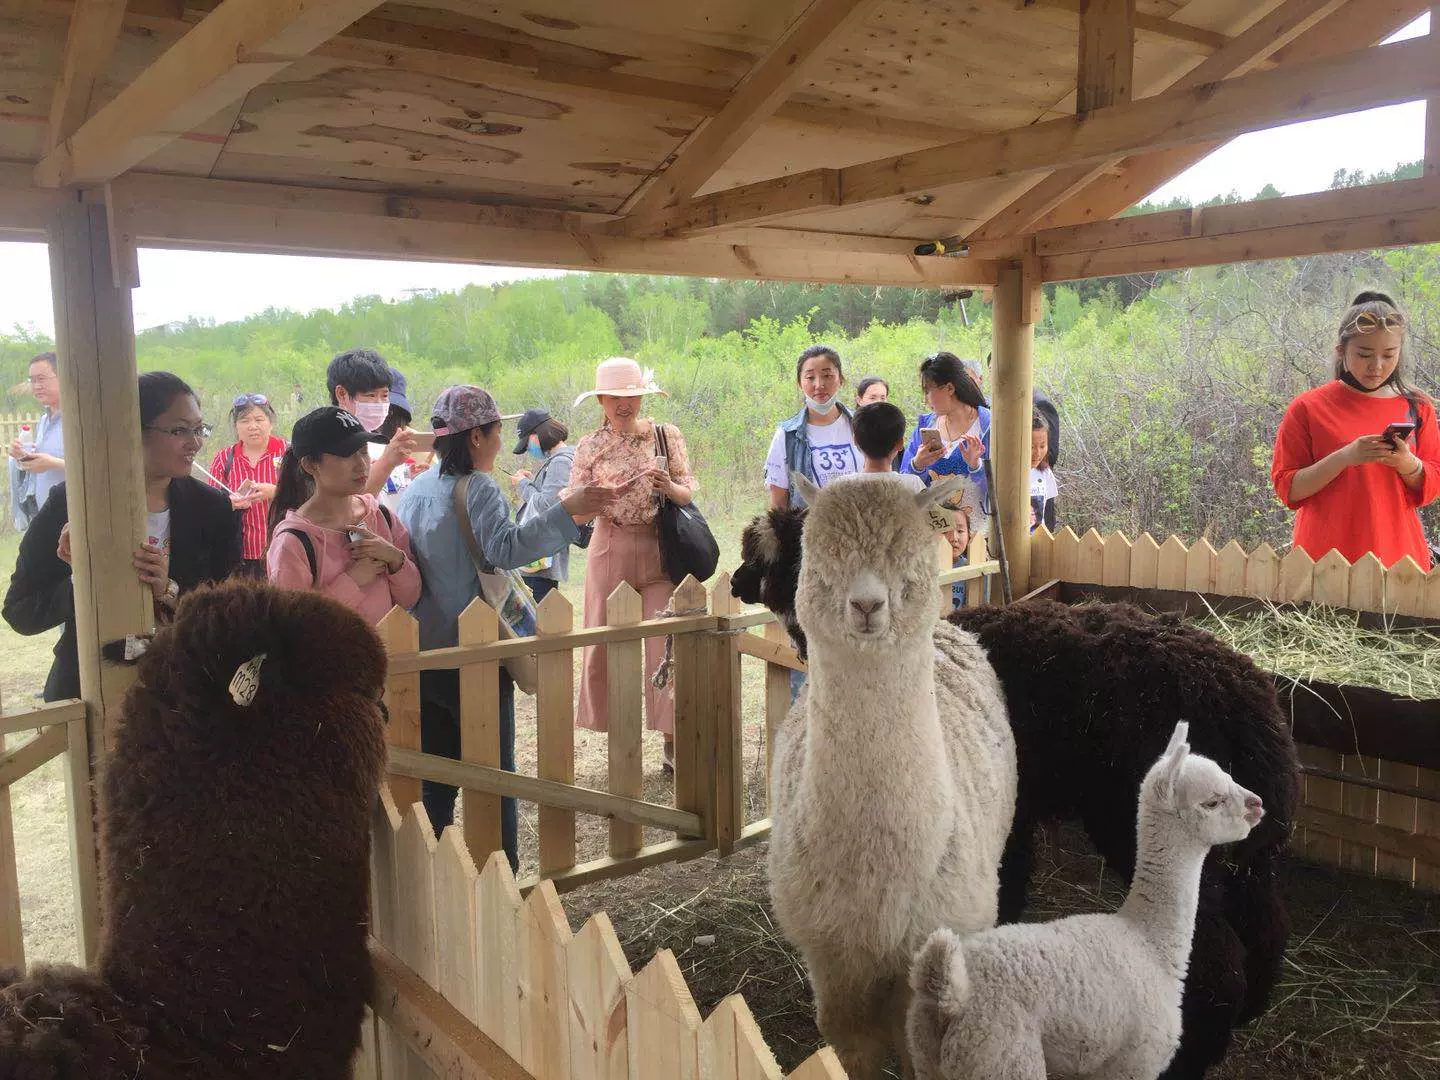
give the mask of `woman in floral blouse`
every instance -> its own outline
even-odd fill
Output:
[[[647,395],[664,394],[633,360],[614,357],[598,365],[595,390],[577,397],[576,406],[587,397],[597,397],[604,411],[603,425],[578,442],[570,480],[571,490],[593,485],[623,488],[615,504],[597,518],[587,556],[584,593],[584,624],[587,628],[605,624],[607,598],[621,582],[628,582],[641,596],[644,619],[653,618],[666,607],[675,586],[662,571],[656,517],[662,495],[680,505],[688,505],[697,486],[689,464],[684,438],[672,425],[663,426],[669,461],[661,463],[655,422],[641,417],[642,400]],[[591,730],[608,731],[607,667],[605,646],[585,648],[577,723]],[[668,690],[656,689],[645,679],[646,727],[663,732],[667,772],[673,767],[673,701]],[[654,670],[663,659],[663,637],[646,639],[646,673]]]

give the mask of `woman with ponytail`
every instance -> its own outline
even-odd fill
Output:
[[[1334,354],[1333,379],[1291,401],[1276,435],[1271,481],[1283,504],[1296,511],[1293,543],[1317,560],[1333,548],[1351,562],[1372,551],[1387,568],[1407,554],[1427,572],[1432,560],[1416,510],[1440,495],[1440,433],[1432,400],[1410,383],[1409,359],[1404,348],[1405,318],[1391,298],[1382,292],[1361,292],[1341,319]]]

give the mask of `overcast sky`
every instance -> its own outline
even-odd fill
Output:
[[[469,283],[490,283],[540,275],[545,271],[444,264],[146,250],[140,252],[141,287],[134,294],[135,325],[141,329],[194,316],[223,322],[274,307],[306,311],[339,305],[356,296],[377,294],[392,300],[422,289],[455,290]],[[1241,136],[1154,193],[1157,200],[1182,196],[1194,202],[1235,191],[1249,198],[1269,182],[1287,195],[1325,190],[1339,168],[1375,172],[1424,157],[1424,102],[1417,102]],[[19,326],[53,334],[48,265],[43,245],[0,243],[0,330]],[[1428,14],[1395,37],[1420,36],[1428,31]]]

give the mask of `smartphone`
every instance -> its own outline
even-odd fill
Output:
[[[935,427],[923,427],[919,429],[919,433],[921,444],[933,448],[940,448],[944,445],[939,428]]]
[[[419,452],[433,452],[434,448],[435,436],[432,432],[422,432],[414,431],[412,434],[416,443],[416,450]]]
[[[351,528],[346,530],[345,536],[350,543],[355,543],[364,538],[364,534],[359,529]]]
[[[1391,423],[1385,428],[1380,437],[1392,445],[1396,446],[1414,432],[1416,426],[1413,421]]]

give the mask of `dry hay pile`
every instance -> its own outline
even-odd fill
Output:
[[[1211,608],[1207,615],[1191,620],[1192,625],[1212,633],[1229,646],[1251,657],[1258,666],[1282,679],[1300,683],[1313,681],[1371,687],[1416,700],[1440,698],[1440,634],[1428,627],[1401,627],[1387,621],[1377,627],[1367,626],[1358,612],[1319,605],[1296,608],[1267,603],[1254,613],[1223,615]]]
[[[1295,931],[1270,1013],[1238,1033],[1227,1062],[1210,1074],[1214,1080],[1331,1080],[1362,1075],[1369,1080],[1433,1080],[1440,1075],[1440,898],[1387,881],[1358,878],[1298,863],[1291,867],[1286,896]],[[577,928],[592,911],[607,910],[631,964],[638,970],[661,947],[673,950],[704,1016],[728,993],[743,993],[781,1067],[792,1069],[820,1043],[801,961],[778,934],[769,910],[763,846],[721,861],[709,857],[684,865],[654,868],[630,878],[595,885],[565,897],[563,905]],[[1125,895],[1119,879],[1108,873],[1078,827],[1052,827],[1040,848],[1027,919],[1040,920],[1115,908]]]

